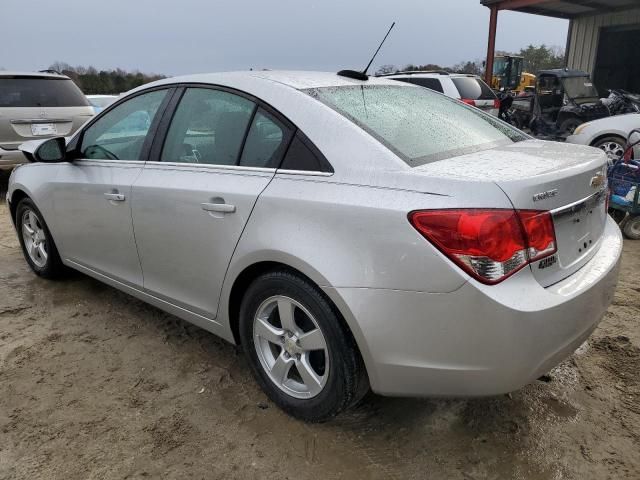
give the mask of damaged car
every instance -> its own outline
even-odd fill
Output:
[[[563,138],[573,133],[576,127],[586,122],[609,116],[609,110],[602,102],[588,74],[580,70],[560,69],[538,71],[535,90],[532,94],[515,97],[513,102],[511,114],[511,122],[519,128],[529,128],[534,135],[541,136]]]

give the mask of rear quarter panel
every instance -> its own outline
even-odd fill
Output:
[[[281,261],[299,269],[321,286],[368,288],[381,288],[438,292],[454,291],[466,280],[466,276],[449,268],[440,253],[429,245],[408,222],[407,213],[418,208],[436,208],[452,203],[448,197],[417,192],[335,183],[317,178],[278,174],[260,197],[243,234],[232,261],[231,272],[257,261]]]
[[[233,340],[229,318],[229,298],[235,280],[247,268],[256,263],[267,261],[282,263],[299,271],[325,291],[345,318],[359,345],[366,363],[370,364],[371,358],[359,324],[352,314],[353,305],[349,305],[339,292],[339,288],[375,290],[413,291],[430,292],[436,294],[455,291],[467,282],[468,276],[448,260],[410,225],[407,214],[415,209],[450,208],[481,205],[497,208],[509,208],[508,198],[490,181],[478,186],[475,193],[458,182],[436,180],[440,189],[449,190],[452,195],[428,193],[408,189],[340,183],[331,176],[302,175],[278,173],[259,198],[231,260],[222,291],[218,318],[223,327],[225,338]],[[386,184],[422,185],[423,190],[430,190],[429,183],[435,181],[417,173],[398,172],[378,176],[386,178]]]

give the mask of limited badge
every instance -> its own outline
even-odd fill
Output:
[[[543,192],[540,192],[533,195],[533,200],[534,202],[554,197],[558,194],[558,189],[554,189]]]

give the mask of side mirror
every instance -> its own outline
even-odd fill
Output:
[[[23,143],[19,148],[25,155],[30,162],[42,162],[53,163],[66,161],[66,141],[64,137],[56,137],[43,140],[33,140]]]

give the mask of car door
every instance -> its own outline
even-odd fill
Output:
[[[132,210],[139,255],[144,275],[144,288],[148,293],[212,320],[216,316],[219,296],[228,264],[244,227],[260,194],[270,182],[292,136],[292,129],[274,112],[269,112],[252,98],[228,90],[200,87],[189,87],[184,89],[180,100],[165,127],[166,133],[164,143],[154,142],[150,160],[133,186]]]
[[[52,197],[57,239],[61,247],[61,254],[70,262],[130,285],[142,287],[142,273],[135,243],[131,213],[131,187],[135,179],[140,175],[151,141],[152,126],[162,106],[166,104],[168,89],[159,89],[134,96],[115,106],[86,127],[77,138],[72,154],[75,158],[72,162],[60,165],[55,178],[51,180]]]

